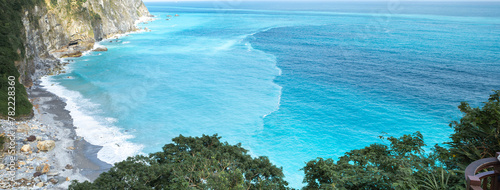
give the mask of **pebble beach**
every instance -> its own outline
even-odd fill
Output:
[[[27,90],[29,95],[30,100],[34,106],[34,117],[25,121],[16,121],[13,126],[6,120],[1,120],[0,123],[2,127],[0,132],[6,137],[6,144],[3,152],[1,156],[0,171],[0,188],[7,189],[67,189],[72,180],[84,181],[87,180],[94,180],[101,173],[112,167],[111,165],[98,160],[96,155],[101,147],[92,145],[86,142],[82,137],[78,137],[75,132],[72,119],[68,111],[64,109],[65,105],[64,100],[45,90],[43,86],[37,84]]]

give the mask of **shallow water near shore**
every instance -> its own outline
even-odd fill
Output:
[[[402,14],[373,13],[360,6],[357,12],[353,6],[346,6],[349,11],[307,8],[300,9],[300,14],[287,8],[261,11],[254,5],[245,10],[238,10],[245,5],[203,4],[160,4],[155,3],[146,5],[160,19],[140,26],[150,28],[151,32],[129,34],[118,39],[107,40],[100,43],[108,48],[108,52],[93,52],[70,63],[66,74],[44,78],[41,83],[50,91],[66,99],[77,133],[90,143],[104,147],[96,154],[103,162],[114,163],[136,154],[160,151],[162,146],[178,135],[191,136],[217,133],[230,143],[240,143],[255,156],[268,156],[276,165],[283,167],[286,178],[293,187],[300,187],[303,175],[300,169],[308,161],[317,157],[336,158],[350,150],[381,142],[377,137],[383,133],[396,136],[421,131],[428,145],[444,142],[451,131],[447,124],[460,116],[457,107],[460,101],[468,101],[477,106],[486,99],[493,89],[500,89],[500,18],[490,11],[484,11],[484,15],[451,14],[414,13]],[[166,17],[178,13],[180,17]],[[388,5],[379,5],[385,11]]]

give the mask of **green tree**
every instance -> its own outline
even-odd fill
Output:
[[[488,157],[494,157],[496,152],[500,151],[500,91],[496,90],[490,97],[488,101],[484,103],[483,107],[472,108],[467,102],[462,102],[458,108],[465,114],[459,121],[454,121],[449,125],[454,129],[454,133],[450,136],[451,141],[447,143],[450,147],[450,154],[446,155],[454,162],[457,163],[460,168],[464,169],[467,165],[476,160]]]
[[[440,189],[443,185],[448,189],[455,189],[460,187],[456,184],[460,179],[461,176],[455,172],[446,170],[440,171],[437,169],[442,167],[436,160],[437,156],[433,154],[424,154],[423,148],[425,145],[421,133],[417,132],[410,135],[404,135],[398,138],[392,137],[386,138],[382,136],[379,138],[389,140],[390,146],[376,143],[362,149],[354,150],[348,152],[335,163],[333,159],[327,159],[319,158],[308,162],[304,168],[305,176],[304,182],[307,184],[303,189],[426,189],[434,187],[434,180],[440,181],[436,189]],[[436,178],[436,176],[447,176],[444,179]]]
[[[118,163],[109,171],[102,174],[92,183],[87,181],[82,183],[73,181],[69,188],[77,190],[82,189],[243,189],[288,189],[287,182],[283,180],[282,168],[278,168],[271,163],[267,157],[252,158],[240,144],[234,145],[230,145],[226,142],[220,142],[220,137],[216,135],[210,136],[204,135],[201,137],[184,137],[182,135],[173,139],[173,143],[164,146],[163,151],[151,154],[148,156],[135,156]]]

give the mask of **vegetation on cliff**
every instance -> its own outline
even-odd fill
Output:
[[[471,108],[468,103],[462,102],[459,108],[465,115],[458,121],[454,121],[449,125],[456,131],[451,136],[450,141],[444,143],[447,147],[435,145],[430,153],[425,153],[423,136],[420,132],[399,137],[379,137],[388,143],[381,144],[377,143],[364,148],[350,151],[336,161],[330,158],[326,159],[320,158],[309,161],[303,169],[305,176],[304,182],[306,186],[302,189],[423,189],[443,190],[458,189],[464,189],[465,185],[463,174],[465,167],[473,161],[486,157],[492,157],[500,148],[500,91],[495,91],[482,108]],[[69,189],[227,189],[289,189],[282,173],[281,169],[271,164],[267,157],[251,158],[239,144],[234,146],[219,141],[220,137],[203,135],[201,138],[180,136],[173,139],[174,143],[165,145],[162,152],[153,153],[148,156],[135,156],[116,164],[110,171],[103,173],[93,182],[72,182]]]
[[[30,115],[32,111],[32,104],[29,102],[26,91],[23,85],[19,83],[19,77],[20,75],[15,64],[19,61],[24,58],[25,53],[25,49],[23,45],[25,39],[22,32],[23,30],[23,25],[21,20],[24,8],[32,7],[34,5],[44,3],[40,0],[17,0],[13,1],[9,0],[0,0],[0,78],[0,117],[6,117],[8,112],[8,77],[13,76],[16,78],[15,83],[15,117]]]

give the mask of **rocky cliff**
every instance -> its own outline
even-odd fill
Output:
[[[116,34],[137,30],[135,23],[140,17],[149,17],[150,15],[147,9],[141,0],[43,0],[41,3],[23,10],[22,20],[24,28],[23,34],[26,38],[24,46],[24,56],[20,61],[16,61],[15,65],[20,74],[20,81],[23,85],[28,87],[32,85],[33,81],[44,75],[49,74],[60,69],[61,63],[56,58],[63,57],[80,56],[82,51],[88,50],[92,48],[95,42]]]

